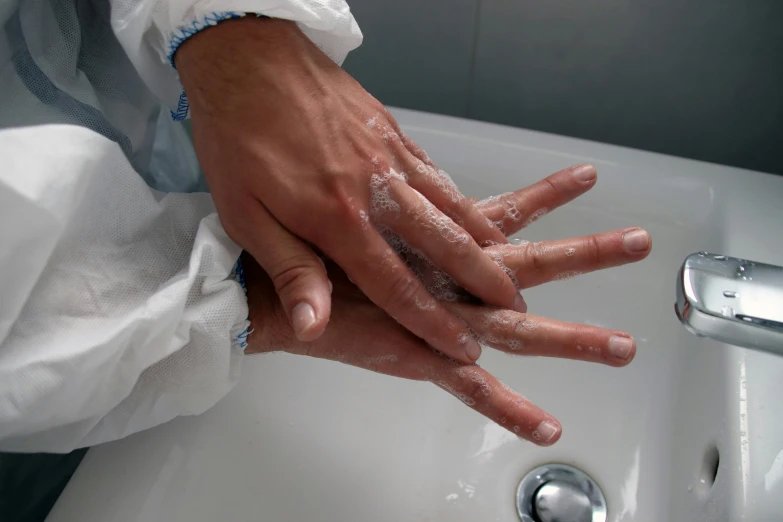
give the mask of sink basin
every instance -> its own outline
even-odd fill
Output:
[[[599,183],[591,192],[519,233],[526,240],[563,238],[635,225],[648,229],[655,240],[652,255],[641,263],[553,283],[524,293],[533,314],[627,330],[637,338],[638,354],[631,366],[621,369],[566,360],[515,358],[486,349],[481,364],[562,421],[563,436],[555,446],[543,449],[517,439],[431,384],[398,380],[335,363],[282,354],[249,357],[239,386],[204,416],[183,418],[126,439],[92,448],[48,517],[49,522],[160,521],[174,522],[233,521],[516,522],[514,494],[521,478],[537,465],[558,462],[575,466],[592,476],[604,491],[610,521],[783,521],[783,359],[694,337],[681,327],[673,311],[675,279],[682,260],[699,249],[783,266],[783,178],[753,172],[506,127],[394,109],[402,126],[455,180],[466,194],[483,197],[520,188],[573,163],[590,162],[599,170]]]

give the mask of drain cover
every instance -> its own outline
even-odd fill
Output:
[[[549,464],[534,469],[523,478],[518,487],[516,497],[518,514],[522,522],[606,522],[607,512],[605,499],[602,492],[593,479],[579,469],[563,464]]]

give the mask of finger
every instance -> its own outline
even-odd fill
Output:
[[[389,147],[393,150],[397,164],[406,174],[409,184],[446,215],[466,231],[479,244],[500,244],[507,243],[505,236],[474,207],[472,201],[464,197],[449,175],[435,165],[421,147],[403,133],[391,115],[387,115],[388,125],[379,123],[377,118],[373,126],[382,136]]]
[[[399,129],[400,140],[407,150],[415,157],[430,167],[436,168],[435,164],[424,150],[414,141]]]
[[[258,208],[244,224],[249,230],[244,233],[244,237],[253,238],[247,249],[270,277],[297,338],[303,341],[312,341],[322,334],[329,320],[331,307],[330,284],[323,263],[311,248],[281,225],[260,202],[254,208]]]
[[[469,293],[487,303],[497,306],[522,311],[527,310],[524,302],[509,274],[490,257],[486,255],[467,233],[441,212],[423,196],[404,183],[391,184],[391,195],[400,207],[399,211],[385,213],[379,217],[381,223],[397,234],[414,253],[420,253],[436,267],[444,271]]]
[[[449,303],[448,307],[473,329],[477,337],[482,343],[514,355],[530,355],[572,359],[600,363],[612,366],[626,366],[637,353],[634,338],[625,332],[586,325],[562,322],[501,309],[496,309],[463,303]]]
[[[375,229],[368,227],[355,237],[355,242],[350,249],[326,250],[327,255],[343,268],[350,279],[370,300],[410,331],[440,351],[459,361],[472,363],[481,355],[481,348],[470,335],[466,327],[437,301],[407,267],[396,253]]]
[[[595,185],[597,178],[596,169],[590,165],[576,165],[560,171],[528,187],[509,193],[491,197],[475,203],[478,210],[494,223],[508,236],[527,226],[549,212],[583,194]]]
[[[577,275],[639,261],[647,257],[651,251],[652,241],[648,232],[639,228],[628,228],[615,231],[568,239],[512,245],[508,244],[489,247],[483,250],[490,255],[501,258],[504,265],[514,273],[520,288],[530,288],[550,281],[570,278]]]
[[[476,365],[464,366],[455,365],[446,361],[440,367],[433,370],[429,380],[441,388],[447,391],[478,412],[520,437],[541,446],[551,446],[561,437],[562,429],[558,421],[552,416],[525,398],[506,386],[485,370]]]
[[[478,245],[491,244],[503,244],[508,242],[502,232],[479,211],[470,201],[461,194],[457,186],[446,172],[436,167],[430,166],[409,154],[405,154],[404,159],[400,160],[405,164],[409,175],[409,185],[420,193],[437,208],[467,232]]]
[[[378,316],[379,309],[368,310],[351,302],[351,314],[335,309],[335,319],[328,327],[325,335],[316,342],[325,349],[319,351],[301,346],[299,353],[335,360],[380,373],[408,379],[431,382],[448,392],[476,411],[520,437],[543,446],[554,444],[560,437],[562,429],[557,420],[505,385],[480,367],[473,365],[461,365],[428,348],[424,342],[391,320],[384,314]],[[356,334],[347,338],[339,335],[346,327]],[[335,306],[346,306],[336,301]],[[341,287],[341,282],[335,281],[336,286]]]

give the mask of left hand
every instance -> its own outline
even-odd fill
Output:
[[[457,397],[473,409],[519,436],[540,445],[552,445],[560,438],[562,428],[556,419],[501,383],[487,371],[476,365],[462,365],[439,354],[372,303],[335,264],[329,263],[327,270],[333,285],[333,309],[332,320],[321,338],[311,342],[298,341],[287,320],[271,281],[249,256],[243,255],[251,319],[254,329],[246,353],[260,353],[280,350],[292,353],[334,360],[397,377],[432,382]],[[511,355],[533,355],[567,358],[619,367],[626,365],[634,358],[636,347],[633,338],[626,332],[585,325],[561,322],[517,312],[462,302],[453,302],[446,305],[467,324],[483,342]],[[582,273],[641,260],[649,254],[651,243],[648,234],[640,229],[631,228],[579,238],[528,244],[489,246],[485,250],[497,254],[514,274],[523,288],[538,285],[558,278],[558,274],[576,272]],[[566,169],[537,184],[479,206],[490,219],[496,220],[503,216],[494,215],[510,205],[520,208],[541,208],[532,203],[569,173]],[[559,199],[550,193],[550,200],[566,202],[569,198],[560,193]]]

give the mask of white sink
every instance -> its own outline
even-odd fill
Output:
[[[692,337],[679,324],[673,311],[676,272],[685,256],[700,249],[783,266],[783,178],[528,131],[396,109],[400,123],[458,183],[465,193],[483,197],[520,188],[573,163],[590,162],[599,170],[599,183],[590,193],[526,229],[520,236],[530,240],[561,238],[637,225],[652,232],[654,252],[642,263],[555,283],[524,293],[532,313],[554,318],[624,329],[636,336],[639,351],[632,365],[622,369],[565,360],[510,357],[486,350],[481,364],[562,421],[563,439],[549,449],[520,441],[431,384],[398,380],[334,363],[281,354],[248,357],[239,387],[205,415],[180,419],[130,438],[91,449],[49,516],[49,522],[204,521],[516,522],[514,495],[519,479],[539,464],[561,462],[576,466],[592,476],[604,490],[610,522],[783,521],[783,359]],[[720,459],[714,485],[712,479],[716,455]]]

